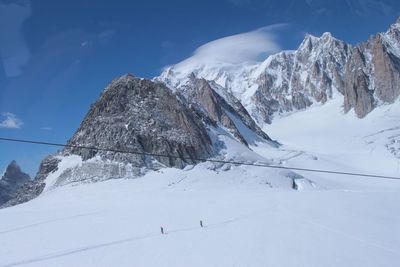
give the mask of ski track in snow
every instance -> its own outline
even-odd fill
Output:
[[[65,217],[53,219],[51,220],[43,221],[27,225],[23,226],[0,231],[0,235],[4,234],[11,233],[39,226],[51,223],[60,221],[64,221],[73,219],[81,217],[88,216],[95,214],[97,213],[87,213],[85,214],[80,214],[72,216]]]
[[[91,250],[98,249],[98,248],[107,247],[124,243],[131,242],[137,240],[153,237],[157,236],[159,234],[151,233],[147,233],[149,234],[141,235],[125,239],[109,242],[95,245],[83,247],[66,251],[64,251],[52,253],[38,257],[32,258],[30,259],[3,265],[3,267],[7,267],[25,265],[31,263],[46,261],[47,260],[66,256],[74,254],[81,253]]]
[[[264,210],[254,212],[231,219],[219,222],[213,223],[207,225],[202,228],[196,227],[190,227],[184,228],[174,229],[167,231],[163,234],[155,232],[146,233],[146,234],[139,235],[124,239],[92,245],[77,248],[68,250],[51,253],[45,255],[32,258],[2,265],[2,267],[8,267],[26,265],[32,263],[41,262],[56,258],[65,257],[73,254],[84,253],[90,250],[95,250],[101,248],[120,245],[120,244],[132,242],[140,240],[162,236],[168,237],[168,235],[184,232],[193,231],[205,231],[222,227],[228,224],[237,222],[238,220],[242,220],[250,218],[255,215],[259,214],[261,211],[265,211],[267,209],[262,209]],[[34,226],[58,221],[71,219],[89,215],[91,214],[82,214],[69,217],[43,222],[36,224],[18,228],[17,230],[22,230]],[[10,231],[3,231],[2,233],[12,232]]]
[[[328,226],[323,224],[317,223],[309,219],[304,218],[300,215],[294,215],[292,214],[297,214],[293,211],[292,211],[286,207],[285,206],[286,211],[290,213],[291,215],[297,219],[322,229],[339,235],[345,238],[351,239],[360,242],[374,247],[380,249],[387,251],[400,256],[400,252],[395,250],[375,243],[355,236],[353,235],[339,230]]]

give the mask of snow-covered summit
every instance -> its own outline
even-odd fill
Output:
[[[283,51],[269,56],[262,62],[246,62],[233,64],[225,62],[212,62],[208,65],[203,63],[200,65],[186,64],[185,61],[166,68],[156,80],[164,82],[174,90],[184,85],[191,75],[214,82],[225,89],[239,99],[251,115],[260,122],[270,122],[274,114],[305,108],[315,102],[323,102],[330,98],[335,90],[343,92],[343,78],[344,66],[349,55],[349,46],[333,37],[330,33],[324,33],[320,38],[308,34],[297,50],[293,51]]]
[[[333,98],[339,98],[343,100],[345,113],[353,108],[359,117],[364,117],[379,104],[393,103],[400,94],[400,39],[400,18],[386,32],[375,35],[366,42],[354,47],[336,38],[330,32],[325,32],[319,37],[307,33],[296,51],[283,51],[270,55],[262,61],[252,62],[238,62],[234,63],[221,61],[197,64],[188,64],[192,59],[185,60],[175,65],[167,67],[156,80],[164,82],[173,90],[179,90],[188,80],[190,75],[203,79],[214,82],[236,97],[259,124],[270,123],[275,116],[307,108],[313,104],[324,103]]]

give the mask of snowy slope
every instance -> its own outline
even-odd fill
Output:
[[[169,169],[161,173],[153,173],[135,180],[113,180],[95,184],[59,188],[25,204],[1,211],[0,233],[2,241],[0,245],[0,266],[307,266],[397,266],[400,256],[399,210],[400,206],[398,181],[375,182],[378,187],[374,190],[365,190],[361,185],[357,191],[339,190],[306,191],[272,190],[265,184],[245,184],[247,171],[239,170],[219,175],[200,168],[194,173]],[[160,225],[165,228],[167,235],[160,235]],[[206,228],[199,228],[199,220],[203,220]]]
[[[294,173],[246,166],[215,166],[209,162],[181,170],[171,168],[150,172],[141,178],[112,180],[99,183],[76,186],[72,184],[47,191],[32,201],[15,207],[0,210],[0,266],[292,266],[397,266],[400,259],[400,181],[302,172],[296,172],[305,177],[298,182],[297,190],[292,189]],[[252,146],[253,153],[235,140],[223,135],[227,142],[226,157],[242,155],[242,159],[280,162],[285,166],[299,166],[400,176],[399,161],[386,146],[398,133],[400,103],[381,107],[362,120],[352,113],[340,114],[340,101],[333,102],[279,119],[265,129],[284,144],[280,149],[265,145]],[[159,234],[161,225],[167,231],[166,235]],[[200,219],[204,221],[205,229],[199,226]]]
[[[364,119],[357,118],[354,112],[343,114],[341,102],[338,100],[334,100],[322,106],[314,107],[307,111],[299,112],[277,120],[274,124],[266,126],[265,129],[275,137],[279,136],[279,140],[288,147],[295,150],[304,150],[319,155],[328,155],[339,162],[347,163],[355,169],[395,176],[400,174],[400,160],[398,156],[399,151],[395,144],[399,142],[400,126],[400,102],[398,101],[392,105],[384,105],[377,108]]]
[[[54,164],[45,164],[44,181],[46,185],[42,194],[28,203],[0,210],[0,266],[290,266],[398,266],[400,259],[400,180],[288,170],[218,163],[166,165],[145,169],[139,176],[132,171],[128,161],[123,164],[115,158],[104,160],[99,156],[70,154],[58,155]],[[286,51],[271,56],[261,63],[216,62],[206,66],[190,59],[165,70],[155,81],[165,82],[169,89],[160,84],[128,76],[122,78],[123,83],[131,81],[152,86],[113,87],[115,92],[98,105],[77,135],[81,144],[87,144],[89,131],[94,140],[106,132],[109,136],[93,144],[124,140],[129,144],[133,134],[140,130],[165,134],[167,139],[171,137],[162,127],[145,128],[154,116],[144,117],[145,112],[132,112],[132,122],[145,121],[130,133],[130,124],[125,121],[127,110],[116,110],[117,124],[108,123],[99,113],[115,109],[139,105],[139,111],[150,109],[164,103],[165,107],[176,106],[158,111],[156,115],[183,115],[175,110],[183,109],[208,138],[206,143],[218,152],[209,158],[295,167],[400,177],[400,102],[393,100],[390,105],[381,102],[363,119],[357,118],[356,109],[343,113],[344,66],[351,54],[350,47],[328,34],[319,37],[307,36],[297,51]],[[145,97],[151,105],[140,105],[143,99],[132,98],[160,86],[162,90]],[[179,129],[188,125],[177,117],[170,129]],[[155,133],[154,138],[139,144],[152,144],[159,138]],[[104,129],[96,127],[99,119],[105,121]],[[169,151],[156,145],[156,153]],[[193,145],[200,144],[201,137],[193,139]],[[133,100],[129,105],[118,105],[125,100]],[[120,135],[103,129],[119,130]],[[130,96],[132,88],[141,90]],[[187,136],[183,134],[178,136],[183,142]],[[160,125],[167,119],[159,117]],[[120,94],[125,89],[129,97]],[[281,146],[277,146],[272,140],[278,140]],[[159,233],[162,226],[167,234]],[[192,134],[199,134],[194,126]],[[206,227],[199,227],[200,219]],[[115,116],[108,119],[114,123]]]

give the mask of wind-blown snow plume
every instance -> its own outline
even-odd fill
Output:
[[[220,63],[239,64],[239,63],[256,61],[263,57],[281,50],[280,46],[276,41],[274,32],[279,29],[285,26],[285,24],[276,24],[269,26],[263,27],[256,30],[225,37],[212,41],[203,45],[196,49],[191,57],[182,61],[174,66],[177,68],[196,65],[215,63]]]

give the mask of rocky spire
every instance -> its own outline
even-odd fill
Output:
[[[2,182],[12,186],[18,186],[30,180],[30,179],[29,175],[23,172],[22,171],[20,167],[14,159],[8,166],[1,180]]]
[[[23,172],[22,171],[20,167],[14,159],[8,166],[5,172],[0,181],[0,205],[9,200],[14,193],[16,192],[16,190],[31,180],[28,174],[27,174]]]
[[[397,22],[390,26],[389,30],[384,33],[380,33],[373,36],[367,41],[357,46],[353,49],[352,57],[348,61],[346,65],[346,76],[345,112],[353,108],[359,117],[365,117],[373,108],[381,103],[392,103],[400,96],[400,28],[399,19]]]

